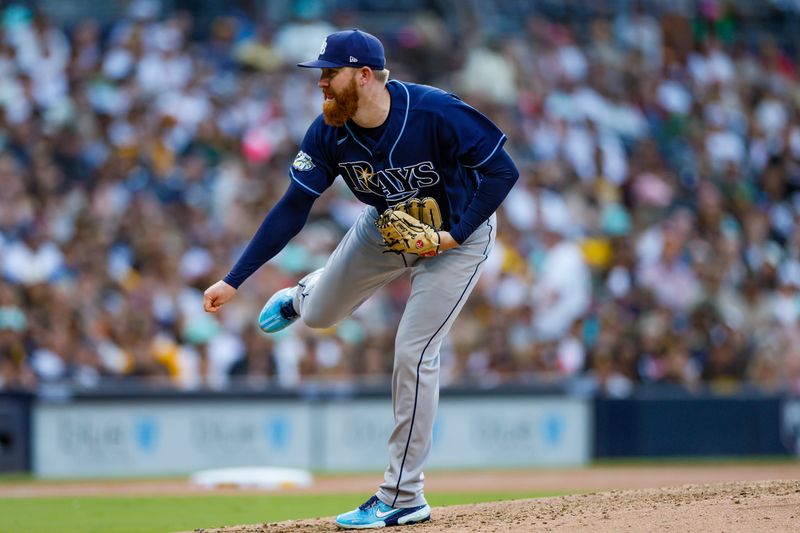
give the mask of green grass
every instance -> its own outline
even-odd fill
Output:
[[[0,533],[160,533],[218,527],[240,524],[250,524],[295,519],[331,516],[354,508],[366,498],[352,494],[328,495],[285,494],[236,495],[217,495],[138,497],[57,497],[13,498],[0,500]],[[437,506],[550,496],[557,493],[514,492],[460,493],[442,493],[429,496],[429,504]]]
[[[126,485],[133,479],[140,481],[186,481],[187,474],[181,475],[159,476],[140,476],[128,478],[96,477],[86,477],[40,478],[31,473],[0,473],[0,485],[34,486],[38,484],[45,483],[49,485],[56,485],[60,484],[71,485],[77,482],[101,482],[105,484],[113,484]]]

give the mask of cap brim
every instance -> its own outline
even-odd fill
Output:
[[[323,60],[317,59],[296,64],[298,67],[311,68],[335,68],[343,66],[342,64],[330,61]]]

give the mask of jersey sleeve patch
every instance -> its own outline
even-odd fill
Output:
[[[296,156],[293,163],[293,168],[299,171],[309,171],[316,167],[315,166],[310,156],[301,150]]]

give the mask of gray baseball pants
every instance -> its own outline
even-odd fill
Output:
[[[383,503],[400,508],[426,504],[423,490],[423,467],[430,452],[439,393],[439,353],[442,342],[477,282],[486,259],[494,244],[496,235],[496,215],[479,227],[461,246],[434,257],[423,258],[412,254],[385,253],[382,238],[374,223],[378,215],[376,208],[367,207],[332,254],[324,268],[311,273],[300,281],[294,304],[302,320],[313,329],[330,327],[345,318],[378,289],[410,270],[411,292],[396,335],[392,384],[394,428],[389,439],[389,463],[377,496]]]

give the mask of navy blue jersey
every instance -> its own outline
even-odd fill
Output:
[[[482,177],[478,169],[501,150],[507,138],[487,117],[455,96],[433,87],[391,80],[386,84],[391,96],[391,108],[380,137],[376,140],[349,122],[339,128],[326,125],[321,114],[309,128],[290,170],[292,180],[312,195],[320,196],[340,174],[355,196],[364,203],[376,207],[380,212],[412,197],[433,197],[440,206],[445,230],[449,230],[460,222],[477,189]]]
[[[338,128],[326,125],[321,114],[310,126],[290,170],[292,182],[285,195],[267,215],[248,246],[224,281],[237,288],[248,276],[282,249],[303,227],[315,198],[320,196],[340,174],[357,198],[381,211],[413,197],[434,197],[442,211],[443,227],[460,245],[495,211],[519,176],[515,165],[503,148],[506,137],[488,118],[453,95],[432,87],[391,80],[386,84],[391,96],[391,109],[386,121],[381,127],[365,130],[350,121]]]

